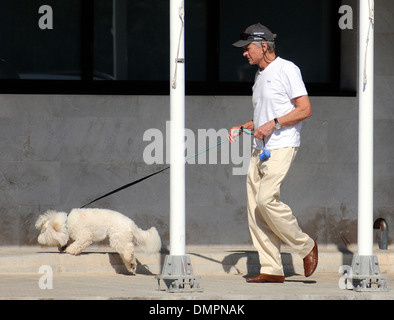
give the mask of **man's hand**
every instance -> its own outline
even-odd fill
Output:
[[[310,103],[309,98],[306,94],[305,96],[301,96],[293,99],[292,101],[296,107],[292,111],[285,115],[277,119],[282,126],[282,127],[291,126],[296,124],[311,116],[312,114],[311,104]],[[257,129],[254,134],[255,137],[260,140],[267,137],[271,135],[275,128],[275,121],[271,120],[266,123],[258,128]]]
[[[236,127],[232,127],[229,132],[227,137],[229,142],[232,143],[236,141],[236,137],[242,134],[241,126],[234,126]]]
[[[276,121],[272,120],[259,127],[257,129],[254,133],[254,137],[261,140],[271,135],[275,128],[275,122]]]
[[[254,127],[253,120],[251,120],[247,122],[240,126],[236,126],[231,128],[227,137],[229,142],[231,143],[236,141],[236,137],[243,133],[242,127],[243,128],[252,131],[254,130]]]

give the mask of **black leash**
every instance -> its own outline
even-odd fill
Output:
[[[83,208],[97,201],[110,195],[120,191],[129,187],[135,184],[142,182],[142,181],[160,173],[170,168],[170,166],[168,166],[158,171],[153,173],[134,181],[129,183],[110,192],[95,199],[81,207],[82,208]]]
[[[153,173],[134,181],[129,183],[110,192],[97,198],[82,206],[81,208],[83,208],[101,199],[118,192],[129,187],[139,183],[146,179],[147,179],[164,171],[170,168],[170,166],[168,166],[158,171]],[[223,140],[221,141],[215,145],[210,147],[187,158],[186,161],[194,157],[198,156],[198,155],[211,149],[218,146],[227,141],[228,140]],[[240,132],[245,132],[249,134],[251,134],[254,132],[242,127],[239,131]]]

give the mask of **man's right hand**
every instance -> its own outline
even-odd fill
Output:
[[[229,132],[227,137],[229,142],[232,143],[236,141],[236,137],[243,133],[242,132],[241,126],[234,126],[236,127],[232,127]]]

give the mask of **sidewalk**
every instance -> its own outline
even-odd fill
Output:
[[[389,290],[373,292],[357,292],[340,288],[342,274],[338,272],[340,265],[350,265],[353,252],[348,250],[339,250],[335,248],[320,248],[318,270],[309,278],[303,277],[302,260],[291,252],[284,250],[282,255],[286,274],[286,281],[282,284],[250,284],[245,281],[246,274],[258,273],[258,260],[256,252],[251,247],[216,247],[212,248],[200,247],[187,247],[187,254],[191,259],[194,275],[200,277],[197,281],[203,292],[192,292],[168,293],[165,285],[162,281],[158,291],[158,281],[154,276],[161,273],[161,265],[166,254],[149,256],[137,251],[138,267],[136,276],[128,275],[118,255],[109,248],[90,248],[78,257],[56,252],[55,248],[47,249],[36,247],[0,247],[0,299],[28,299],[91,300],[114,299],[143,300],[237,300],[241,301],[252,300],[300,300],[394,300],[394,252],[390,250],[375,250],[382,274],[387,277],[385,281]],[[49,275],[45,270],[40,273],[39,268],[44,265],[49,266],[53,272],[52,283],[47,281]]]

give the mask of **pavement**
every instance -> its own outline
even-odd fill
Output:
[[[259,268],[257,253],[252,247],[186,247],[186,254],[191,260],[191,275],[196,279],[192,288],[187,285],[176,292],[169,292],[166,282],[157,278],[161,273],[162,267],[168,252],[151,255],[147,255],[137,250],[136,254],[138,265],[136,275],[128,275],[118,254],[110,248],[92,246],[78,256],[74,256],[57,252],[56,248],[32,247],[0,247],[0,300],[144,300],[156,308],[151,312],[160,312],[157,302],[194,301],[232,301],[238,303],[257,300],[394,300],[394,251],[374,249],[387,290],[370,290],[359,292],[352,289],[346,289],[346,275],[338,271],[351,265],[353,255],[357,253],[356,248],[319,247],[319,265],[315,273],[307,279],[303,275],[302,259],[285,246],[282,256],[286,279],[282,284],[267,283],[263,284],[252,284],[245,281],[245,276],[258,274]]]

